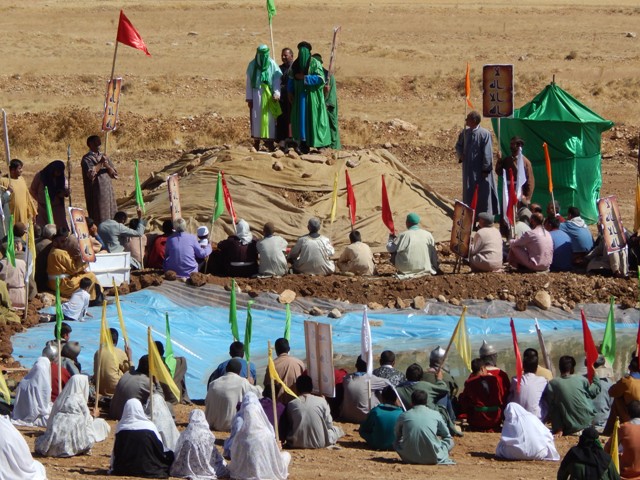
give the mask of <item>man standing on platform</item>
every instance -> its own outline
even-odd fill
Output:
[[[281,53],[281,58],[283,63],[279,66],[281,72],[280,95],[280,105],[282,112],[276,121],[276,139],[279,143],[281,148],[288,149],[287,141],[292,137],[290,124],[291,104],[288,94],[287,86],[289,75],[289,71],[293,62],[293,51],[289,48],[284,48]]]
[[[94,135],[87,138],[87,145],[89,148],[89,152],[83,156],[81,163],[86,204],[89,217],[93,219],[96,225],[100,225],[103,221],[113,219],[117,211],[116,200],[112,184],[112,179],[118,179],[117,170],[108,156],[100,152],[101,141],[99,136]]]

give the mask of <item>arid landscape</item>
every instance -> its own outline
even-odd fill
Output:
[[[471,102],[481,105],[481,73],[484,63],[514,64],[516,108],[528,102],[552,80],[601,116],[617,124],[603,135],[603,195],[617,195],[624,224],[632,228],[640,109],[640,81],[637,73],[640,8],[635,1],[578,0],[513,2],[502,0],[476,4],[445,0],[401,1],[276,0],[277,14],[272,22],[277,61],[281,49],[307,39],[328,60],[333,26],[341,25],[336,70],[343,148],[387,148],[434,190],[452,200],[460,195],[460,169],[452,149],[464,119],[464,72],[468,61],[471,67]],[[142,179],[180,157],[185,151],[225,144],[250,147],[248,114],[244,99],[246,67],[259,44],[270,43],[265,2],[256,0],[170,0],[158,1],[3,0],[0,4],[0,59],[0,105],[7,113],[12,157],[24,160],[26,181],[51,160],[65,158],[68,143],[72,150],[72,199],[77,206],[83,202],[79,163],[88,135],[99,133],[106,84],[111,70],[119,9],[123,9],[146,42],[152,57],[120,44],[115,71],[124,81],[117,131],[109,137],[108,150],[121,175],[115,185],[119,197],[129,196],[133,189],[133,161],[139,159]],[[508,288],[515,301],[527,303],[538,288],[547,288],[554,299],[564,298],[569,302],[604,302],[613,293],[629,308],[637,299],[635,281],[570,275],[531,276],[508,274],[480,276],[464,273],[402,284],[389,275],[373,282],[357,280],[344,287],[344,278],[307,279],[292,277],[277,281],[247,281],[256,292],[290,288],[300,294],[386,304],[397,297],[486,298]],[[395,453],[367,451],[354,426],[343,425],[347,434],[337,450],[293,451],[289,478],[478,478],[490,476],[497,479],[556,478],[556,462],[503,462],[493,458],[499,434],[466,433],[451,453],[457,466],[429,467],[403,465]],[[105,478],[114,435],[95,447],[91,455],[66,459],[42,459],[51,479]],[[561,437],[556,444],[562,456],[578,439]],[[181,429],[185,424],[189,409],[180,407],[176,415]],[[406,130],[395,127],[397,118],[416,127]],[[444,271],[451,271],[452,259],[444,250]],[[31,446],[37,433],[28,429],[23,431]],[[11,329],[2,327],[4,344]]]

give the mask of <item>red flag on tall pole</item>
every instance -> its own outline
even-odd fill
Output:
[[[583,340],[586,360],[585,361],[587,369],[587,376],[589,383],[592,383],[595,372],[594,364],[598,358],[598,352],[589,329],[584,311],[581,308],[581,313],[583,333]]]
[[[475,186],[474,192],[471,203],[470,208],[475,211],[477,206],[478,198],[479,187],[479,183],[478,182]]]
[[[391,210],[388,198],[384,175],[382,175],[382,218],[383,222],[387,227],[392,234],[395,234],[395,229]]]
[[[509,221],[510,225],[515,225],[515,215],[514,208],[517,204],[517,198],[512,170],[510,168],[508,171],[508,198],[507,217]]]
[[[470,108],[474,108],[470,100],[470,92],[471,88],[470,83],[470,67],[469,63],[467,63],[465,81],[465,92],[466,102],[469,107]]]
[[[519,393],[523,374],[523,366],[515,329],[513,318],[511,318],[510,323],[511,330],[514,348],[516,365],[517,381],[517,391]]]
[[[356,218],[356,201],[353,189],[348,172],[349,171],[345,170],[346,179],[347,197],[347,205],[349,212],[352,227],[355,224]]]
[[[234,224],[237,222],[237,218],[230,193],[228,189],[224,175],[224,172],[221,171],[221,176],[223,192],[224,200],[226,208],[230,216],[232,217]]]
[[[144,41],[136,29],[125,15],[121,9],[116,40],[121,43],[144,52],[147,56],[151,56]]]

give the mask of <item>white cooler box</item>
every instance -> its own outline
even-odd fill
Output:
[[[131,256],[130,252],[122,252],[120,253],[112,253],[96,254],[96,261],[89,264],[89,271],[95,274],[101,287],[106,287],[111,288],[113,285],[113,278],[118,286],[123,283],[129,283],[130,279],[130,266]]]

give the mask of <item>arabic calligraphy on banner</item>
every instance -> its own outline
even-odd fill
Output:
[[[468,257],[469,253],[474,217],[474,212],[470,207],[459,201],[456,201],[454,206],[453,223],[451,231],[450,250],[461,257]]]
[[[513,65],[485,65],[483,68],[483,116],[489,118],[509,117],[513,114],[514,106],[514,90]]]
[[[598,200],[599,221],[602,226],[604,239],[607,249],[607,253],[612,253],[620,250],[626,247],[627,243],[618,207],[616,196],[608,196]]]

